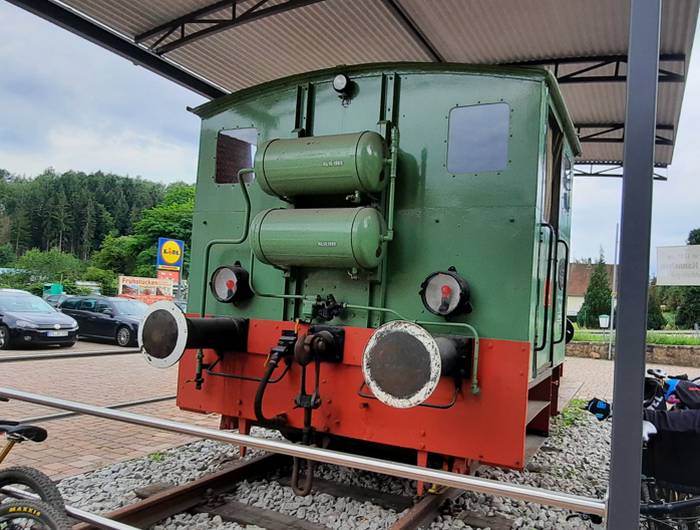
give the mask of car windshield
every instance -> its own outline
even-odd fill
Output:
[[[112,302],[118,314],[120,314],[137,317],[142,317],[145,313],[148,307],[145,303],[139,301],[131,300],[118,300]]]
[[[56,310],[39,297],[31,295],[0,295],[0,311],[11,312],[53,313]]]

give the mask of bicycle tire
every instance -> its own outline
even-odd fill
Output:
[[[42,530],[70,530],[71,524],[66,514],[62,512],[54,506],[41,501],[31,500],[14,500],[12,501],[0,504],[0,527],[4,521],[11,523],[18,520],[28,520],[38,522],[42,524]]]
[[[21,485],[26,487],[39,496],[41,500],[53,506],[62,512],[65,511],[65,504],[62,495],[52,480],[46,475],[37,469],[26,466],[15,466],[0,470],[0,488],[7,486]]]

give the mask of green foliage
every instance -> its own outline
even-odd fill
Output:
[[[107,235],[98,251],[93,254],[92,259],[93,265],[99,268],[127,275],[132,274],[136,264],[136,258],[140,250],[141,243],[139,238],[131,235],[119,236]]]
[[[585,408],[587,404],[585,400],[573,398],[561,412],[559,420],[564,427],[570,427],[580,423],[587,414]]]
[[[167,458],[167,454],[162,452],[155,452],[148,455],[149,459],[154,462],[159,463],[163,461]]]
[[[7,243],[0,245],[0,267],[9,267],[15,261],[16,257],[14,250],[11,244]]]
[[[690,346],[700,345],[700,338],[689,335],[668,334],[656,333],[652,331],[647,333],[647,344],[662,345],[692,345]],[[574,342],[608,342],[608,333],[596,333],[585,331],[576,331],[574,338]]]
[[[700,245],[700,228],[696,228],[696,229],[691,230],[688,237],[687,242],[688,245]]]
[[[686,288],[679,286],[656,286],[656,291],[659,301],[667,310],[676,312],[681,302]]]
[[[577,318],[579,325],[588,328],[599,328],[599,316],[602,314],[610,314],[611,296],[611,291],[608,281],[608,276],[603,256],[601,255],[593,270],[589,285],[584,296],[584,301]]]
[[[34,179],[11,177],[0,179],[0,201],[2,205],[0,217],[5,214],[10,224],[8,233],[0,232],[0,243],[10,242],[18,255],[30,248],[49,249],[54,248],[71,253],[86,260],[108,234],[127,235],[143,209],[151,208],[164,198],[164,188],[161,184],[99,172],[89,174],[71,171],[60,174],[48,169]]]
[[[649,290],[648,299],[647,324],[647,329],[656,330],[663,329],[666,325],[666,320],[663,315],[657,294],[655,286],[651,286]]]
[[[695,324],[700,324],[700,287],[687,287],[684,293],[676,315],[676,326],[680,329],[692,329]]]
[[[82,279],[86,281],[100,282],[101,293],[106,296],[115,296],[117,293],[117,274],[110,270],[101,269],[90,265],[82,276]]]
[[[73,255],[56,249],[45,251],[34,249],[28,251],[16,260],[15,267],[22,270],[30,272],[33,280],[44,282],[61,282],[67,279],[77,279],[84,270],[84,263]]]

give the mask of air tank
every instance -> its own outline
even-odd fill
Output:
[[[262,262],[284,268],[296,266],[317,268],[374,269],[380,262],[384,251],[382,237],[384,230],[384,221],[381,215],[376,209],[368,207],[352,208],[312,209],[269,209],[258,213],[251,224],[250,241],[255,257]]]
[[[377,193],[383,189],[387,180],[384,174],[386,151],[384,140],[377,132],[365,131],[358,133],[287,139],[272,139],[261,145],[255,155],[255,170],[256,178],[263,191],[271,195],[283,197],[291,197],[299,195],[323,195],[346,194],[356,191],[368,193]]]

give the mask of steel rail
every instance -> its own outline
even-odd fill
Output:
[[[140,530],[136,527],[132,526],[95,514],[65,504],[66,513],[73,518],[90,524],[97,528],[105,530]],[[0,493],[16,498],[34,500],[40,500],[39,496],[30,492],[11,486],[6,486],[0,489]]]
[[[103,406],[106,408],[114,410],[155,403],[172,400],[176,398],[176,395],[172,395],[168,396],[163,396],[123,402]],[[63,412],[61,413],[50,414],[25,418],[18,420],[21,423],[35,423],[73,417],[80,415],[78,412]]]
[[[516,499],[584,513],[605,516],[607,511],[606,501],[599,499],[567,494],[531,487],[499,482],[492,480],[367,457],[276,440],[260,438],[232,432],[222,431],[134,413],[109,409],[5,387],[0,387],[0,397],[18,400],[147,427],[208,439],[245,446],[271,452],[403,478],[431,483],[464,490]]]
[[[76,358],[121,355],[141,353],[139,349],[131,348],[124,348],[119,350],[95,350],[76,352],[43,353],[33,354],[11,355],[6,356],[0,355],[0,363],[19,362],[42,360],[50,360],[70,358]]]

